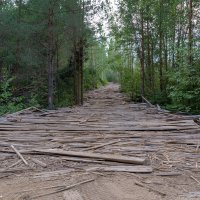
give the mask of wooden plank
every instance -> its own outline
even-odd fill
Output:
[[[152,167],[150,166],[144,166],[138,165],[140,166],[114,166],[98,167],[93,167],[88,169],[88,171],[100,171],[115,172],[122,172],[137,173],[152,173],[153,171]]]
[[[47,164],[37,159],[33,158],[30,159],[34,162],[34,163],[39,165],[45,168],[47,167]]]
[[[130,157],[118,155],[108,154],[104,154],[84,152],[69,151],[65,151],[58,149],[35,149],[34,152],[36,152],[44,154],[62,155],[68,156],[81,157],[91,158],[100,159],[108,161],[111,161],[123,163],[135,164],[139,164],[143,165],[145,163],[146,159],[144,158],[134,157]]]
[[[119,143],[121,140],[116,140],[118,141],[113,141],[108,143],[97,145],[96,146],[84,149],[82,150],[85,151],[94,150],[100,148],[113,144]]]

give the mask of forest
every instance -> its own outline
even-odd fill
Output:
[[[84,92],[97,88],[109,82],[115,82],[120,84],[121,91],[125,93],[132,101],[141,102],[143,97],[147,98],[152,104],[157,104],[164,108],[175,112],[200,113],[200,0],[117,0],[113,1],[103,0],[98,1],[94,0],[0,0],[0,115],[17,111],[31,106],[52,109],[76,105],[82,105],[84,101]]]

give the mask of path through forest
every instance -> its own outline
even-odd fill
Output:
[[[34,108],[3,117],[0,122],[0,199],[13,200],[19,199],[23,200],[36,199],[47,200],[51,199],[76,200],[157,200],[162,199],[167,200],[200,199],[200,139],[199,128],[190,117],[170,114],[159,110],[155,107],[149,107],[144,103],[138,104],[126,101],[125,97],[119,92],[119,86],[112,83],[104,87],[90,92],[85,95],[85,104],[81,107],[68,108],[52,111],[38,110]],[[14,149],[22,154],[20,159]]]

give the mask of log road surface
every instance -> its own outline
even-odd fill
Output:
[[[144,103],[138,103],[128,102],[125,96],[119,92],[119,86],[111,83],[106,86],[96,90],[88,92],[85,96],[85,103],[82,107],[64,108],[52,111],[48,111],[31,108],[1,118],[0,125],[0,199],[11,200],[27,200],[31,199],[52,200],[159,200],[175,200],[200,199],[200,128],[190,117],[172,114],[159,110],[155,107],[149,107]]]

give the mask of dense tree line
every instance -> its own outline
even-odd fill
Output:
[[[121,55],[121,61],[119,69],[121,75],[122,89],[127,90],[128,85],[130,95],[135,99],[139,99],[141,95],[148,97],[153,103],[160,103],[164,105],[168,105],[168,108],[173,108],[188,111],[196,112],[200,111],[200,106],[199,102],[200,98],[200,50],[199,46],[200,38],[200,4],[198,0],[171,0],[167,1],[161,0],[122,0],[118,1],[118,12],[110,18],[110,22],[115,43],[113,50],[117,56]],[[140,78],[138,79],[138,72],[140,72]]]
[[[0,103],[1,113],[17,110],[28,106],[37,105],[51,109],[58,106],[64,106],[76,104],[81,105],[83,101],[84,80],[83,75],[84,72],[83,65],[89,57],[86,49],[95,44],[98,49],[99,43],[90,41],[95,41],[95,33],[90,22],[90,18],[101,9],[103,5],[101,1],[98,2],[86,0],[5,0],[0,2],[0,84]]]
[[[0,5],[0,113],[10,112],[30,106],[36,106],[53,108],[83,103],[83,92],[97,87],[107,81],[113,81],[120,82],[122,91],[126,92],[133,100],[141,101],[141,95],[153,102],[165,106],[169,109],[181,110],[189,112],[200,112],[200,106],[200,47],[200,4],[198,0],[116,0],[117,12],[113,12],[107,0],[1,0]],[[106,23],[108,17],[112,35],[107,35],[108,31]]]

